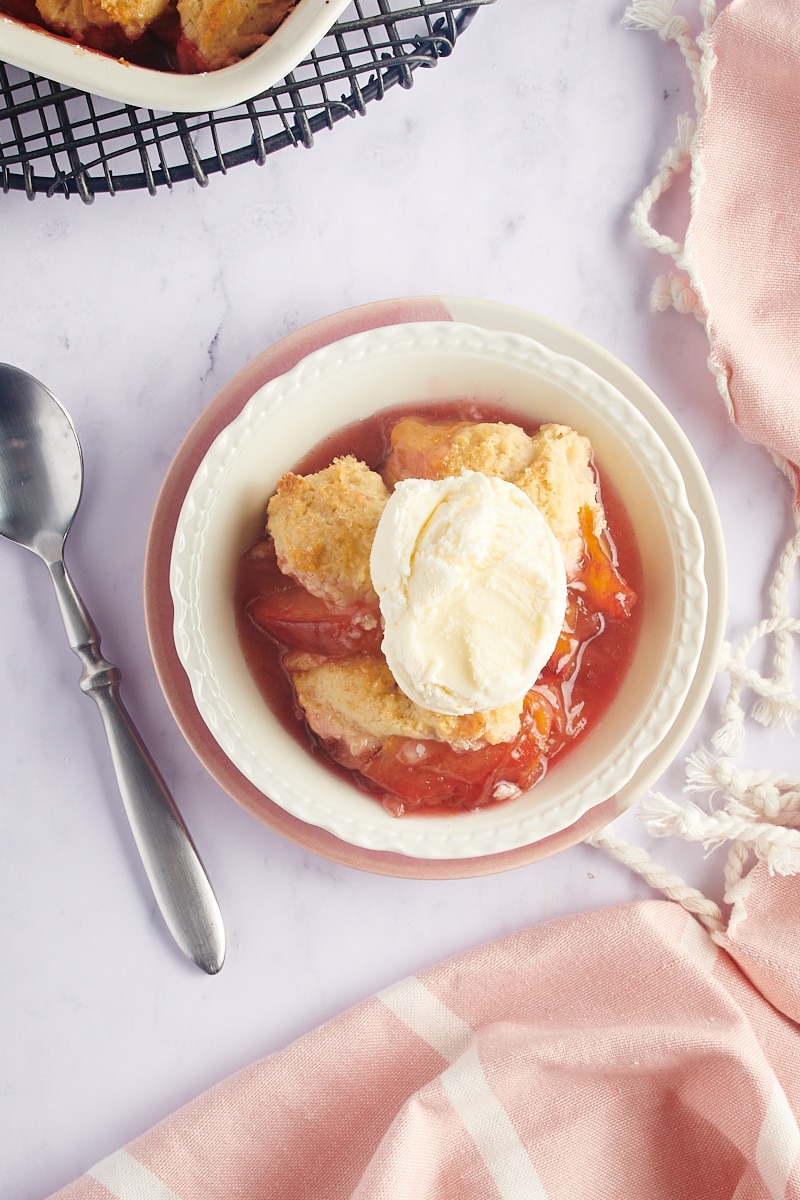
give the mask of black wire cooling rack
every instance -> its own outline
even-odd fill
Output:
[[[211,176],[247,162],[264,163],[268,155],[289,146],[312,147],[315,135],[345,117],[354,117],[396,85],[409,89],[417,68],[430,67],[451,54],[457,40],[479,9],[493,0],[371,0],[356,0],[306,60],[281,82],[253,100],[228,109],[194,115],[155,113],[95,97],[0,63],[0,185],[4,193],[23,190],[32,200],[37,194],[77,196],[91,204],[96,194],[145,189],[152,193],[189,179],[204,187]]]

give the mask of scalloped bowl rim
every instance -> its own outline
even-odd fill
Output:
[[[464,859],[517,849],[561,831],[624,787],[664,738],[681,710],[696,670],[704,640],[708,599],[703,567],[703,538],[675,461],[644,415],[615,387],[579,361],[553,352],[524,334],[493,331],[456,322],[421,322],[390,326],[351,335],[309,354],[287,373],[260,387],[209,447],[187,491],[177,523],[170,566],[175,646],[201,716],[224,753],[258,790],[294,816],[355,846],[425,859]],[[231,597],[236,558],[258,532],[267,499],[279,477],[330,431],[396,403],[468,396],[499,403],[536,421],[562,420],[590,436],[601,466],[623,496],[642,555],[644,574],[642,630],[632,662],[615,703],[596,728],[528,794],[499,806],[466,815],[391,817],[376,800],[334,774],[286,732],[260,696],[238,646]]]
[[[267,42],[237,63],[215,70],[192,75],[167,72],[126,62],[0,13],[1,58],[14,66],[110,100],[163,112],[196,113],[230,107],[244,102],[267,90],[295,69],[328,32],[351,0],[300,0]]]

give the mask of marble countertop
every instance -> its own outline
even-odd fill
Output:
[[[227,964],[213,979],[184,960],[166,932],[141,870],[122,811],[100,722],[78,689],[79,664],[68,648],[43,564],[9,544],[2,544],[3,600],[0,869],[2,1061],[0,1195],[18,1200],[43,1198],[214,1082],[287,1043],[376,990],[431,963],[534,922],[653,895],[645,882],[587,844],[507,873],[449,882],[376,876],[318,858],[253,820],[204,771],[174,723],[156,678],[145,632],[141,581],[149,523],[164,475],[183,437],[212,397],[252,358],[291,330],[354,305],[415,294],[477,297],[523,307],[575,329],[621,359],[653,389],[682,426],[701,459],[717,501],[729,557],[729,637],[736,640],[764,614],[767,588],[790,527],[788,487],[766,452],[744,442],[730,424],[706,364],[706,333],[691,317],[650,311],[649,288],[665,264],[637,241],[628,214],[674,136],[677,116],[692,108],[691,87],[675,47],[622,27],[618,0],[502,0],[477,14],[451,57],[315,140],[314,148],[292,150],[171,191],[100,196],[88,207],[76,199],[0,195],[0,235],[6,296],[0,328],[0,357],[38,376],[62,399],[79,430],[87,469],[83,503],[67,547],[72,574],[102,634],[103,650],[122,670],[124,696],[193,833],[223,908],[228,938]],[[720,852],[647,836],[634,808],[614,824],[617,832],[717,900],[722,888]],[[703,744],[717,724],[721,681],[684,750]],[[655,787],[681,799],[684,751]],[[774,738],[769,762],[789,766],[790,748]],[[664,220],[679,229],[681,204],[665,205]]]

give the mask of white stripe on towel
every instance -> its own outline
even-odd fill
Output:
[[[768,1107],[758,1137],[755,1154],[756,1166],[771,1196],[776,1200],[783,1200],[794,1163],[800,1151],[800,1131],[784,1091],[776,1078]]]
[[[547,1200],[543,1185],[506,1111],[488,1084],[471,1027],[436,997],[414,976],[379,993],[379,997],[403,1023],[443,1056],[451,1064],[439,1076],[446,1094],[473,1141],[495,1183],[502,1200]]]
[[[473,1036],[472,1028],[437,998],[415,977],[410,977],[378,993],[378,998],[386,1004],[404,1024],[437,1051],[449,1062],[454,1062],[469,1044]]]
[[[90,1170],[88,1174],[106,1187],[117,1200],[180,1200],[176,1193],[164,1183],[147,1168],[126,1151],[121,1150],[104,1159]]]

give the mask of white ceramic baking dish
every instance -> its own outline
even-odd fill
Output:
[[[200,74],[179,74],[142,67],[112,57],[0,14],[0,57],[8,63],[68,86],[138,107],[167,112],[201,112],[234,106],[263,92],[281,80],[299,64],[326,34],[347,6],[349,0],[300,0],[265,44],[237,64]]]

